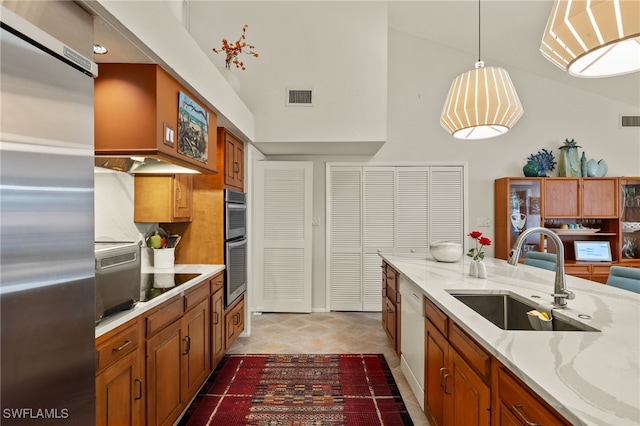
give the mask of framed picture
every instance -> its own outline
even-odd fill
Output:
[[[201,162],[206,163],[208,158],[208,132],[209,116],[208,112],[185,94],[180,91],[179,96],[178,123],[178,151],[179,153]]]
[[[540,197],[530,197],[529,202],[529,214],[540,214]]]

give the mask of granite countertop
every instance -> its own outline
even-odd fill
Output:
[[[458,263],[440,263],[423,256],[381,253],[381,257],[402,275],[422,289],[423,293],[477,341],[567,419],[575,425],[640,425],[640,295],[587,280],[567,275],[567,288],[575,293],[575,300],[570,300],[561,314],[596,328],[600,332],[562,331],[506,331],[499,328],[453,297],[445,290],[512,292],[536,303],[551,304],[555,272],[520,264],[517,268],[500,259],[486,258],[488,279],[478,279],[468,275],[469,261],[466,257]],[[592,319],[582,319],[577,315],[588,315]]]
[[[103,319],[95,328],[95,336],[96,338],[110,331],[157,306],[178,294],[180,294],[203,281],[212,277],[225,269],[225,265],[195,264],[176,264],[173,269],[173,273],[187,273],[202,274],[197,277],[186,282],[146,302],[138,302],[132,309],[120,312],[109,316]],[[156,272],[153,267],[147,267],[143,266],[141,273],[152,273]],[[167,273],[166,268],[157,272]]]

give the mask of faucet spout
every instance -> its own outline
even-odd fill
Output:
[[[575,298],[574,293],[566,289],[566,282],[564,260],[564,246],[559,236],[549,229],[542,227],[533,227],[527,229],[521,233],[514,243],[507,262],[513,266],[517,266],[523,244],[530,235],[537,233],[546,235],[554,242],[556,249],[556,265],[554,287],[554,293],[551,295],[555,298],[553,303],[557,308],[562,308],[566,307],[567,301]]]

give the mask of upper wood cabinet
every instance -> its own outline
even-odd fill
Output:
[[[191,221],[192,213],[192,199],[193,175],[181,174],[179,175],[137,175],[134,180],[134,222],[167,223]]]
[[[220,127],[218,130],[218,136],[219,144],[222,145],[224,162],[223,167],[225,171],[224,176],[224,186],[244,193],[244,144],[225,128]]]
[[[99,75],[94,84],[95,146],[95,153],[99,156],[144,156],[157,158],[205,173],[217,173],[216,157],[217,119],[216,114],[160,67],[154,64],[115,64],[105,63],[100,65]],[[178,122],[180,93],[183,93],[208,113],[207,133],[206,160],[196,159],[182,153],[187,151],[180,149]]]
[[[545,190],[544,218],[618,218],[618,178],[546,178],[544,186]]]

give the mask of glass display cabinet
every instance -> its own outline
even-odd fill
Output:
[[[621,211],[621,253],[620,262],[623,263],[635,260],[640,260],[640,177],[635,178],[620,178],[622,202]]]
[[[508,177],[495,180],[494,185],[495,242],[495,258],[507,259],[511,249],[519,235],[527,228],[542,226],[543,200],[541,196],[543,178]],[[523,247],[522,259],[526,251],[542,251],[541,246],[544,240],[540,235],[534,234],[528,238]]]

